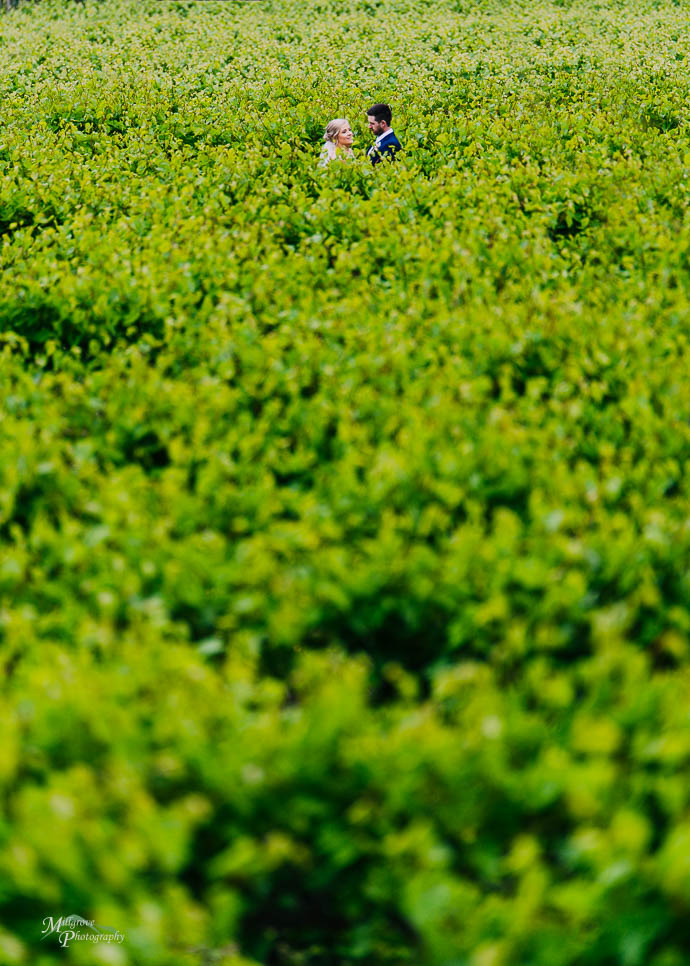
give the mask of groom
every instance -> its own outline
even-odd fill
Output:
[[[367,112],[369,130],[376,136],[376,140],[369,150],[367,154],[373,165],[379,164],[386,158],[391,161],[395,159],[395,155],[402,147],[391,126],[392,112],[389,104],[379,103],[372,106]]]

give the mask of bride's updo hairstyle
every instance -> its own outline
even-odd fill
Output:
[[[323,141],[332,143],[337,146],[339,135],[341,131],[346,125],[349,126],[347,119],[339,118],[330,121],[326,126]]]

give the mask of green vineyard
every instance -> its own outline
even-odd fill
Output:
[[[687,966],[690,946],[690,20],[680,0],[98,0],[23,2],[0,14],[0,958],[8,966]],[[367,108],[388,102],[403,150],[393,163],[370,164]],[[325,125],[345,117],[353,129],[355,158],[319,167]]]

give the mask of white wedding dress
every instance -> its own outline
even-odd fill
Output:
[[[326,141],[320,155],[319,164],[320,167],[326,167],[331,161],[338,160],[344,160],[350,158],[354,158],[354,151],[350,148],[338,148],[332,141]]]

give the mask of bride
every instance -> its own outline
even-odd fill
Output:
[[[331,120],[326,127],[324,135],[324,143],[319,162],[319,166],[325,167],[329,162],[337,159],[354,158],[352,147],[354,137],[349,122],[343,118]]]

